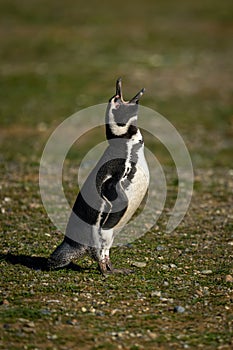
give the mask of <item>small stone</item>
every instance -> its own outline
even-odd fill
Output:
[[[51,313],[51,311],[47,309],[43,309],[39,312],[43,315],[50,315]]]
[[[23,318],[19,318],[18,320],[20,323],[24,323],[25,324],[31,322],[27,319]]]
[[[151,293],[151,297],[157,296],[155,297],[161,297],[161,291],[152,291]]]
[[[102,311],[97,311],[95,312],[96,316],[100,316],[101,317],[105,316],[105,313]]]
[[[163,270],[168,270],[169,268],[169,266],[165,264],[161,266]]]
[[[132,319],[133,317],[133,315],[129,314],[130,315],[126,315],[126,319]]]
[[[97,310],[93,307],[91,307],[90,310],[91,313],[95,313],[96,311]]]
[[[85,294],[86,298],[91,299],[92,298],[92,294],[91,293],[87,293]]]
[[[228,282],[232,283],[233,281],[233,276],[231,275],[226,275],[225,280],[227,282]]]
[[[196,294],[198,297],[202,297],[203,296],[203,292],[200,290],[196,290]]]
[[[4,199],[5,202],[10,202],[12,200],[10,199],[12,198],[6,197]]]
[[[74,326],[78,324],[78,323],[77,319],[71,319],[73,320],[68,320],[66,323],[69,325],[73,325]]]
[[[22,331],[26,333],[35,333],[35,323],[33,321],[29,321],[29,320],[23,318],[19,318],[18,321],[21,323],[23,323]]]
[[[9,301],[7,299],[3,299],[2,304],[3,305],[9,306],[7,305],[9,305]]]
[[[170,266],[170,268],[177,268],[177,266],[175,264],[171,263]]]
[[[110,314],[112,315],[110,316],[113,316],[120,310],[118,309],[113,309]]]
[[[122,332],[120,332],[116,335],[120,338],[123,338],[124,337],[124,333]]]
[[[28,322],[25,326],[26,326],[30,328],[34,328],[35,326],[34,322],[32,321]]]
[[[26,325],[27,326],[22,327],[22,331],[25,333],[35,333],[35,329],[33,328],[31,328]]]
[[[173,310],[175,313],[184,313],[185,312],[185,308],[181,306],[175,306]]]
[[[160,297],[160,301],[166,303],[168,300],[168,298],[166,298]]]
[[[159,245],[156,247],[157,252],[158,251],[163,251],[164,249],[164,247]]]
[[[60,303],[60,300],[52,299],[53,300],[48,300],[47,303]]]
[[[46,337],[50,340],[55,340],[59,337],[55,334],[51,335],[49,335]]]
[[[146,265],[146,262],[142,262],[134,261],[136,262],[132,262],[132,266],[134,266],[140,268],[146,267],[147,263]]]
[[[149,337],[153,340],[155,340],[158,336],[156,333],[152,332],[149,330],[148,329],[147,333]]]
[[[113,336],[117,336],[119,334],[116,332],[111,332],[112,337]]]
[[[214,273],[212,272],[214,271],[210,270],[206,269],[208,270],[202,270],[201,273],[202,274],[206,275]]]
[[[87,312],[87,309],[84,307],[82,307],[81,310],[83,313]]]

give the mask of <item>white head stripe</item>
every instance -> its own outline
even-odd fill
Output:
[[[117,136],[124,135],[126,133],[127,133],[129,127],[132,122],[137,120],[137,115],[131,117],[125,125],[121,126],[117,125],[116,120],[115,122],[114,116],[112,112],[113,107],[111,107],[109,111],[109,125],[112,133]]]

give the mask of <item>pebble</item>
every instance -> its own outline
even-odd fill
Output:
[[[100,316],[101,317],[105,316],[105,313],[102,311],[96,311],[95,314],[96,316]]]
[[[70,325],[76,326],[78,323],[77,319],[71,319],[73,320],[69,320],[66,322],[69,326]]]
[[[40,312],[42,315],[50,315],[51,313],[51,311],[47,309],[41,309]]]
[[[124,337],[124,333],[122,332],[120,332],[117,334],[119,338],[123,338]]]
[[[161,291],[152,291],[151,293],[151,297],[157,296],[155,297],[161,297]]]
[[[168,298],[160,297],[160,301],[165,303],[166,302],[168,301]]]
[[[47,335],[47,338],[50,340],[56,340],[58,337],[56,334],[50,335],[51,334]]]
[[[33,321],[29,321],[29,320],[23,318],[19,318],[18,321],[21,323],[23,323],[22,331],[25,333],[36,333],[35,327],[35,323]]]
[[[34,328],[35,326],[34,322],[32,321],[28,321],[30,322],[27,322],[25,326],[30,328]]]
[[[212,272],[214,271],[210,270],[206,269],[208,270],[202,270],[201,273],[202,274],[206,275],[214,273]]]
[[[118,309],[113,309],[110,314],[112,315],[110,316],[113,316],[120,310]]]
[[[149,330],[147,330],[147,333],[150,339],[151,338],[153,340],[154,340],[158,337],[157,333],[152,332]]]
[[[147,263],[146,265],[146,262],[142,262],[134,261],[136,262],[132,262],[132,266],[134,266],[140,268],[146,267]]]
[[[179,313],[184,313],[185,312],[185,308],[181,306],[175,306],[173,310],[174,312]]]
[[[82,307],[81,310],[83,313],[87,312],[87,309],[84,307]]]
[[[60,300],[54,299],[50,300],[48,300],[47,303],[60,303]]]
[[[169,268],[169,266],[165,264],[161,266],[163,270],[168,270]]]
[[[93,307],[91,307],[90,310],[91,313],[95,313],[96,311],[97,310]]]
[[[227,283],[228,282],[232,283],[233,281],[233,276],[231,275],[226,275],[225,279]]]
[[[33,328],[29,328],[31,327],[24,326],[23,328],[22,326],[22,331],[25,333],[36,333],[35,329]]]
[[[177,268],[177,266],[175,264],[171,263],[170,266],[170,268]]]
[[[18,320],[20,323],[24,323],[25,324],[31,322],[27,319],[23,318],[19,318]]]

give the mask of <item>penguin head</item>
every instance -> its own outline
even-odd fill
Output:
[[[107,139],[118,138],[131,138],[137,131],[137,127],[136,125],[138,113],[138,104],[140,97],[144,94],[145,88],[141,89],[132,99],[128,101],[124,101],[122,91],[122,83],[120,77],[116,83],[116,93],[109,101],[106,113],[106,133]]]

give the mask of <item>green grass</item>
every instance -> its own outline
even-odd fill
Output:
[[[232,275],[232,138],[233,134],[232,75],[233,64],[232,33],[232,1],[152,1],[106,2],[68,0],[64,3],[55,1],[2,0],[0,4],[0,192],[1,237],[0,250],[0,349],[80,349],[194,349],[198,348],[231,350],[232,344],[232,310],[231,301],[232,283],[226,281],[226,275]],[[44,271],[44,262],[62,237],[48,218],[41,201],[38,180],[38,173],[41,154],[48,138],[57,125],[77,111],[96,104],[107,102],[114,92],[115,79],[122,75],[126,100],[143,86],[147,89],[141,104],[156,110],[170,121],[181,134],[191,154],[195,173],[194,193],[189,211],[180,225],[172,234],[167,234],[164,229],[176,196],[178,182],[172,160],[165,147],[145,133],[145,143],[155,154],[167,175],[168,193],[165,209],[155,228],[130,245],[111,249],[114,266],[127,268],[135,261],[146,262],[146,268],[136,268],[132,275],[100,276],[96,265],[88,257],[67,269],[56,271]],[[63,185],[68,199],[73,204],[77,191],[77,166],[88,150],[103,140],[103,129],[97,128],[80,139],[70,150],[65,161]],[[185,307],[184,313],[174,313],[174,306]],[[211,274],[203,274],[203,270],[212,270]],[[31,328],[26,324],[31,321],[35,323]]]

